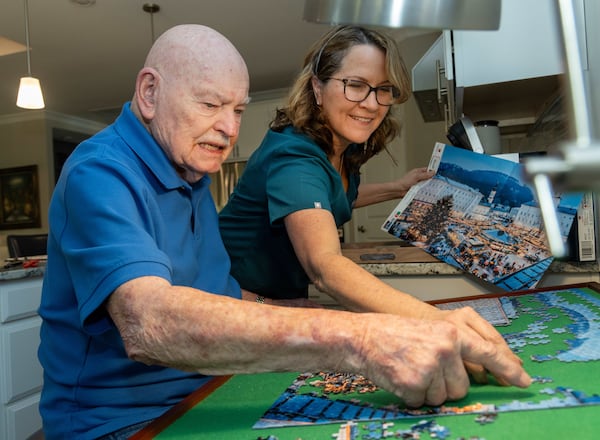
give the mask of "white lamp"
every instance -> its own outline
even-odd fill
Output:
[[[39,80],[36,78],[29,76],[20,78],[20,82],[16,104],[19,107],[27,109],[41,109],[45,107],[44,101]]]
[[[31,76],[30,50],[29,35],[29,23],[28,0],[24,0],[25,14],[26,44],[27,65],[28,69],[28,76],[21,78],[18,93],[16,105],[19,107],[27,109],[41,109],[45,107],[44,101],[39,80]]]

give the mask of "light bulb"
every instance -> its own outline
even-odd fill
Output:
[[[21,77],[16,104],[19,107],[27,109],[41,109],[45,107],[44,101],[39,80],[33,77]]]

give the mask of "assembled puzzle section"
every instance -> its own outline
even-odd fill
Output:
[[[600,357],[600,295],[589,287],[577,287],[501,297],[499,301],[490,304],[489,298],[477,299],[460,304],[473,306],[477,310],[482,310],[495,319],[503,315],[509,322],[497,327],[509,345],[523,360],[526,370],[530,372],[534,383],[526,390],[510,387],[501,387],[492,383],[487,385],[473,384],[468,395],[462,400],[438,407],[406,408],[396,396],[378,388],[362,376],[323,372],[301,374],[281,395],[253,427],[260,428],[332,423],[386,421],[469,414],[479,417],[482,423],[487,423],[500,413],[507,412],[600,405],[600,377],[598,373]],[[502,311],[489,311],[498,306]]]

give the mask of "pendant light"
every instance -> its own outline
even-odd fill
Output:
[[[27,59],[28,77],[21,77],[16,104],[19,107],[26,109],[41,109],[45,107],[44,101],[39,80],[31,76],[30,48],[29,31],[29,23],[28,0],[24,0],[25,18],[26,44],[26,53]]]
[[[143,11],[144,11],[150,14],[150,20],[151,40],[151,44],[153,44],[155,40],[154,21],[154,14],[160,11],[160,7],[158,4],[152,3],[145,3],[143,6]]]

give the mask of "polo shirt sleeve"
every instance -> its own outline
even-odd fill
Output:
[[[158,276],[170,280],[170,263],[168,257],[158,248],[151,234],[168,233],[154,230],[153,216],[161,216],[148,201],[142,185],[136,185],[137,177],[125,167],[104,157],[103,163],[97,159],[79,163],[69,171],[67,184],[57,188],[57,208],[52,212],[55,231],[64,255],[68,273],[72,279],[73,286],[77,296],[81,322],[87,326],[97,325],[108,319],[105,315],[99,318],[94,315],[101,305],[116,288],[125,282],[141,276]],[[105,322],[99,327],[104,327],[109,323]]]
[[[315,146],[304,144],[296,147],[282,148],[270,158],[266,181],[266,193],[268,200],[269,219],[272,225],[280,223],[283,218],[296,211],[306,209],[325,209],[332,212],[332,205],[333,193],[337,187],[341,186],[341,180],[321,150]]]

